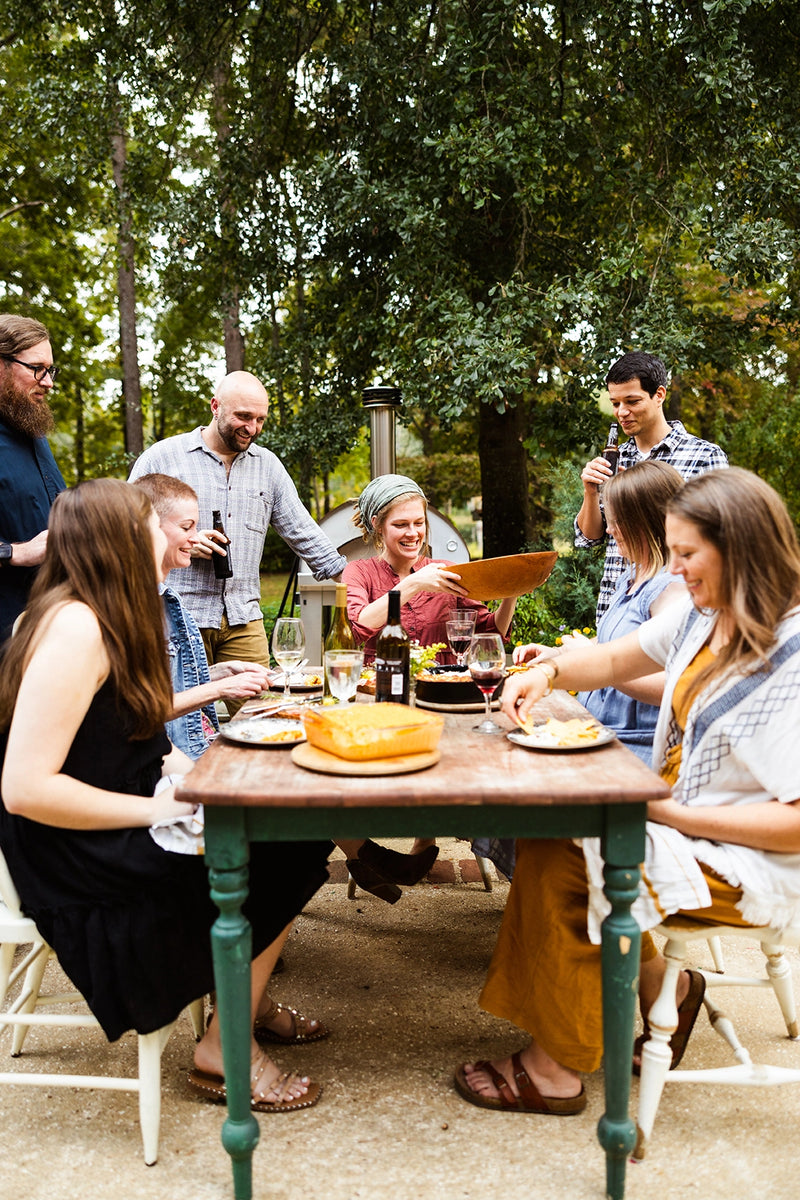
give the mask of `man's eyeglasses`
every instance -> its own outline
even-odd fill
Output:
[[[24,367],[31,371],[36,382],[42,382],[47,374],[54,381],[59,369],[56,365],[32,364],[18,359],[11,356],[5,355],[1,356],[4,360]]]

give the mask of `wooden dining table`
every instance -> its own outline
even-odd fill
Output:
[[[216,994],[222,1037],[228,1108],[221,1139],[232,1160],[235,1200],[252,1200],[252,1155],[259,1137],[259,1125],[250,1107],[250,927],[241,910],[248,891],[249,844],[254,841],[376,837],[600,837],[605,865],[605,892],[612,908],[602,927],[602,968],[605,1086],[605,1111],[597,1130],[606,1158],[606,1195],[616,1200],[624,1197],[626,1162],[635,1145],[635,1125],[628,1113],[640,939],[630,908],[637,891],[644,852],[646,802],[668,796],[668,786],[617,740],[588,751],[532,751],[510,742],[504,732],[488,735],[475,732],[476,714],[446,714],[438,764],[417,772],[364,777],[320,773],[295,765],[289,751],[245,746],[219,738],[185,778],[177,797],[205,806],[206,855],[212,897],[220,913],[212,931]],[[574,698],[558,691],[537,704],[534,719],[587,715]],[[510,731],[509,721],[501,714],[497,722]]]

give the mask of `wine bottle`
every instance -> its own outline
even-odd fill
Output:
[[[347,584],[340,582],[336,582],[335,605],[333,611],[329,630],[324,641],[323,650],[356,650],[359,646],[347,614]],[[331,696],[327,673],[323,671],[324,680],[323,697]]]
[[[617,471],[619,457],[618,438],[618,426],[616,422],[610,425],[607,442],[602,454],[602,456],[609,464],[614,475]]]
[[[227,538],[219,510],[212,510],[212,523],[213,529],[226,537],[227,545],[224,556],[213,551],[212,556],[212,564],[215,577],[222,580],[232,577],[233,573],[231,564],[230,549],[230,539]]]
[[[409,704],[410,668],[410,640],[401,623],[400,614],[400,592],[394,589],[388,592],[388,612],[387,623],[378,636],[376,647],[375,665],[376,673],[376,702],[390,702]]]

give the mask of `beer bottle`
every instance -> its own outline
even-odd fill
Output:
[[[606,445],[602,453],[602,457],[608,462],[612,470],[612,474],[616,474],[617,470],[619,457],[618,438],[618,424],[615,422],[611,424]]]
[[[224,556],[216,552],[212,552],[212,564],[215,577],[222,580],[232,577],[233,573],[231,564],[230,547],[230,539],[227,538],[219,510],[212,510],[212,523],[213,529],[226,537],[227,545]]]

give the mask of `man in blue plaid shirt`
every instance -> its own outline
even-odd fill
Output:
[[[132,468],[130,481],[150,473],[159,473],[183,480],[197,493],[202,531],[188,567],[169,573],[166,583],[178,593],[200,628],[209,664],[239,660],[257,662],[269,668],[269,651],[260,604],[260,566],[268,526],[272,525],[294,552],[308,563],[317,579],[336,578],[348,561],[321,531],[299,499],[295,485],[277,455],[255,444],[268,414],[268,394],[259,380],[247,371],[236,371],[224,377],[211,401],[212,422],[190,432],[165,439],[144,451]],[[212,553],[224,553],[225,539],[212,529],[212,511],[219,510],[231,548],[232,578],[217,580],[211,564]]]
[[[648,458],[669,462],[685,479],[729,464],[727,457],[719,446],[689,434],[680,421],[667,421],[663,413],[668,381],[666,368],[659,358],[644,352],[631,352],[622,356],[610,369],[606,382],[615,417],[628,439],[620,448],[618,467],[622,470]],[[613,473],[603,456],[592,459],[581,473],[585,499],[575,520],[575,546],[588,547],[606,544],[605,566],[597,603],[597,621],[606,609],[624,568],[624,562],[613,536],[607,532],[601,497],[601,485]]]

